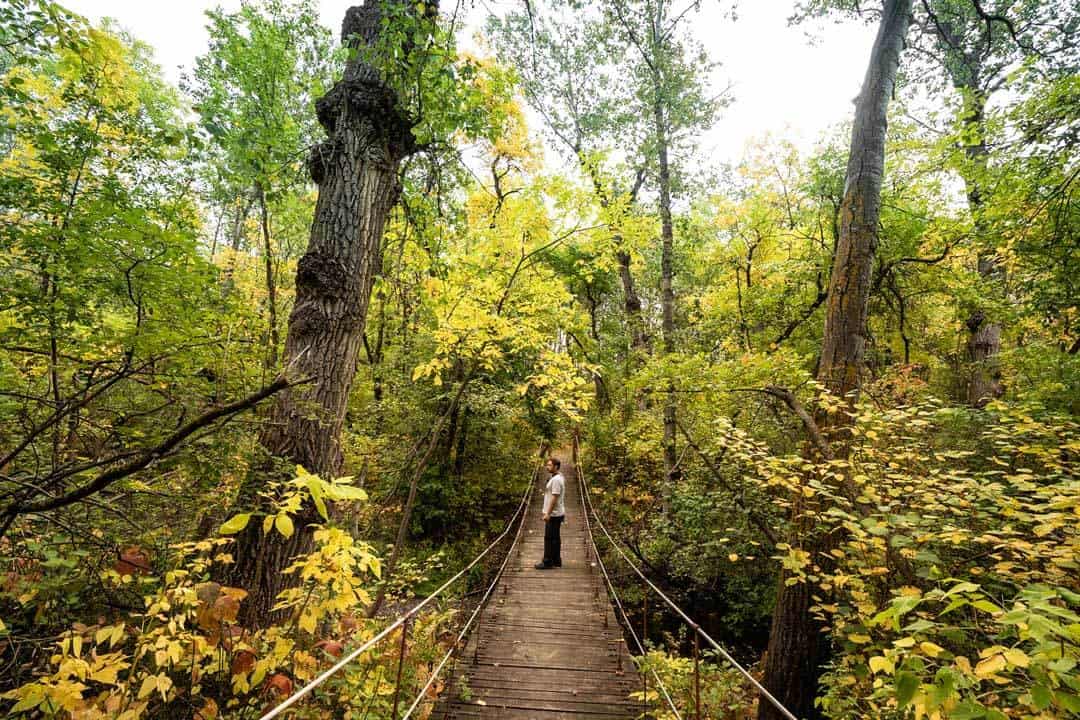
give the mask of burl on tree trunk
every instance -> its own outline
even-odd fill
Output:
[[[856,107],[840,217],[840,232],[827,298],[825,324],[818,378],[831,392],[854,404],[859,386],[866,339],[866,326],[874,257],[877,248],[881,185],[883,180],[888,105],[893,93],[900,56],[912,15],[912,0],[886,0],[863,86]],[[780,577],[764,671],[764,684],[792,713],[801,718],[818,717],[814,702],[821,671],[828,649],[823,627],[811,611],[814,595],[822,592],[808,581],[787,585],[788,572]],[[841,541],[836,532],[825,534],[816,529],[812,516],[792,517],[801,545],[825,573],[828,551]],[[842,412],[817,418],[831,457],[842,459],[850,452],[848,428],[853,418]],[[767,702],[759,702],[759,720],[779,720],[783,716]],[[819,456],[821,449],[808,451]]]
[[[399,104],[397,96],[361,54],[347,63],[342,79],[315,105],[318,118],[329,138],[312,150],[308,167],[319,191],[308,247],[297,268],[295,304],[289,318],[282,366],[290,376],[313,377],[313,384],[281,394],[273,406],[260,440],[269,457],[267,464],[249,475],[240,492],[239,508],[260,508],[260,494],[273,479],[287,479],[295,464],[327,479],[340,475],[342,464],[340,433],[362,343],[369,298],[381,250],[381,240],[389,212],[399,197],[398,169],[402,160],[416,149],[411,131],[413,123]],[[261,522],[252,522],[238,535],[226,581],[250,592],[242,608],[241,620],[252,627],[272,623],[275,598],[293,579],[282,572],[296,556],[310,551],[313,541],[309,524],[318,517],[310,506],[302,510],[291,539],[274,532],[263,534]],[[372,48],[378,38],[381,14],[378,0],[366,0],[365,5],[348,9],[342,27],[342,41],[359,49]]]

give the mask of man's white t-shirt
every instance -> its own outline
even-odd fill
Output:
[[[552,517],[561,517],[565,515],[564,497],[565,483],[564,479],[561,473],[557,473],[548,480],[545,491],[544,504],[544,512]]]

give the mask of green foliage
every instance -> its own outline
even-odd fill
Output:
[[[842,543],[818,557],[782,543],[778,557],[793,575],[788,582],[813,582],[821,591],[817,610],[828,623],[842,651],[826,679],[827,691],[821,701],[831,716],[1042,717],[1042,712],[1069,712],[1076,685],[1075,633],[1079,534],[1075,520],[1080,494],[1080,472],[1076,462],[1080,428],[1073,421],[1032,408],[993,407],[978,413],[929,404],[863,413],[855,430],[860,439],[849,462],[807,467],[799,457],[776,461],[766,483],[777,483],[802,498],[793,522],[812,520],[813,533],[842,534]],[[854,489],[850,498],[830,493],[828,476],[843,469]]]
[[[315,99],[328,90],[333,56],[330,33],[318,23],[317,8],[309,1],[268,0],[259,4],[246,4],[233,14],[218,9],[207,12],[211,42],[206,54],[198,58],[189,89],[215,156],[211,166],[217,177],[212,180],[227,197],[258,184],[272,201],[305,183],[304,149],[316,141],[320,130],[311,109]]]
[[[380,41],[335,47],[311,0],[264,0],[208,13],[210,45],[179,92],[164,81],[147,47],[110,26],[96,28],[52,3],[15,0],[0,7],[0,564],[4,711],[34,717],[252,716],[376,632],[379,623],[357,619],[375,589],[401,602],[424,594],[502,527],[532,469],[535,444],[582,429],[601,511],[671,594],[751,666],[763,648],[777,579],[810,584],[833,651],[818,704],[829,717],[1041,718],[1078,716],[1080,376],[1076,180],[1076,15],[1065,3],[999,3],[1013,29],[964,0],[922,2],[901,100],[917,82],[934,111],[912,120],[921,102],[892,118],[858,418],[835,461],[820,457],[807,431],[846,407],[814,383],[847,158],[844,127],[807,153],[779,137],[756,140],[735,167],[703,170],[695,141],[722,105],[704,82],[714,65],[678,16],[660,2],[520,4],[485,26],[499,61],[459,51],[456,27],[424,3],[382,2]],[[267,490],[265,511],[223,516],[242,479],[260,466],[261,417],[212,424],[114,484],[41,511],[20,512],[21,504],[65,498],[198,416],[264,385],[274,374],[274,335],[291,308],[295,261],[304,251],[316,196],[303,167],[307,148],[322,137],[311,104],[332,85],[335,63],[368,63],[400,98],[421,150],[401,166],[401,196],[386,230],[342,443],[348,479],[326,480],[301,471]],[[255,633],[234,625],[244,592],[214,583],[214,566],[229,563],[230,536],[247,529],[289,538],[314,519],[315,547],[290,565],[299,582],[276,600],[287,620]],[[337,675],[304,714],[388,715],[396,657],[394,637]],[[675,350],[653,354],[661,313],[656,105],[674,166]],[[978,411],[964,407],[969,321],[976,310],[1001,327],[1003,398]],[[693,679],[687,644],[654,606],[644,671],[659,673],[688,717]],[[701,681],[705,717],[738,717],[754,711],[755,696],[729,669],[707,654]],[[405,683],[416,688],[441,654],[453,613],[437,610],[413,626]],[[669,385],[677,398],[679,473],[663,477],[661,399]],[[878,5],[819,0],[795,5],[795,20],[877,12]],[[378,559],[403,520],[412,480],[417,488],[405,529],[410,544],[390,578]],[[530,105],[565,158],[551,158],[518,100]],[[657,716],[667,713],[651,682],[646,700]],[[946,44],[929,11],[956,32]],[[641,307],[636,320],[625,292],[635,287]]]
[[[711,720],[721,720],[751,716],[756,702],[755,691],[736,670],[730,667],[712,651],[704,652],[698,668],[698,676],[695,687],[694,660],[651,649],[648,653],[634,659],[639,671],[647,677],[648,688],[631,694],[632,698],[647,704],[649,716],[665,720],[672,720],[677,717],[698,717]],[[657,685],[657,677],[662,683],[679,714],[675,714],[663,692]],[[700,692],[700,705],[697,699]]]

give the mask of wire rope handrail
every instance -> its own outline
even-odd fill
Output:
[[[427,682],[417,695],[412,704],[403,716],[401,720],[408,720],[421,703],[428,690],[439,676],[444,667],[469,631],[473,623],[484,609],[489,598],[500,580],[517,544],[520,539],[524,525],[523,521],[518,524],[518,529],[513,541],[504,558],[503,562],[483,596],[459,633],[453,644],[430,675]],[[524,505],[528,508],[528,501],[535,486],[535,472],[534,477],[526,494]]]
[[[710,645],[729,663],[754,686],[757,691],[785,717],[789,720],[799,720],[720,645],[710,636],[657,586],[645,575],[613,538],[604,525],[593,504],[584,472],[579,461],[577,467],[579,479],[583,489],[583,504],[587,504],[597,524],[610,544],[639,577],[701,638]]]
[[[586,492],[583,473],[579,463],[574,463],[582,490],[580,493],[584,520],[586,529],[586,535],[592,545],[593,553],[605,579],[608,590],[626,625],[642,657],[647,655],[643,642],[638,636],[621,602],[599,553],[596,549],[588,512],[586,508]],[[652,674],[666,701],[678,720],[683,720],[679,712],[667,689],[656,670],[652,668]],[[647,688],[643,697],[643,702],[648,703]]]
[[[268,712],[261,716],[258,720],[272,720],[314,690],[339,671],[358,657],[369,650],[406,623],[474,567],[495,547],[507,536],[514,524],[518,522],[518,530],[510,549],[512,551],[518,540],[523,523],[517,521],[524,516],[524,510],[536,484],[536,478],[540,463],[531,475],[526,489],[517,508],[502,532],[467,565],[419,603],[403,614],[377,634],[352,651],[291,696]],[[509,552],[496,576],[496,584],[511,553]],[[477,608],[482,608],[491,591],[493,584],[485,594]],[[419,703],[415,702],[404,717],[408,718]],[[421,692],[419,698],[427,691],[432,681],[430,679]],[[457,641],[439,667],[440,671],[457,643]],[[468,624],[470,624],[477,614],[475,610]]]

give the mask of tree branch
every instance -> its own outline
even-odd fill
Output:
[[[769,541],[775,546],[778,541],[778,537],[775,531],[761,514],[748,506],[743,489],[735,490],[705,452],[700,448],[682,424],[677,421],[676,426],[684,437],[689,447],[696,452],[712,475],[723,487],[735,497],[738,505],[746,514],[748,518]]]
[[[827,460],[832,460],[834,456],[830,445],[826,440],[816,422],[806,409],[802,405],[790,390],[777,386],[767,386],[763,388],[734,388],[733,392],[751,392],[765,394],[780,400],[799,418],[807,432],[811,441],[822,456]]]
[[[280,376],[274,382],[242,400],[208,411],[177,430],[156,446],[139,454],[136,458],[118,467],[105,471],[87,484],[64,495],[34,503],[24,504],[14,503],[4,510],[4,515],[10,518],[20,514],[45,512],[77,502],[107,487],[111,484],[144,469],[179,446],[182,442],[199,429],[253,407],[263,400],[287,388],[312,382],[312,378],[294,382]]]

